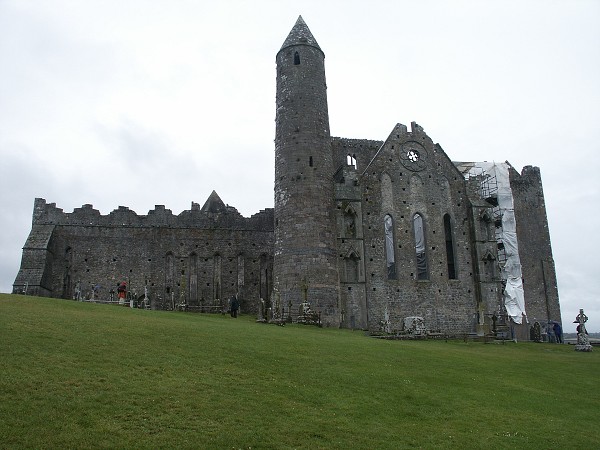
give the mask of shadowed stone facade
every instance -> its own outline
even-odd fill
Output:
[[[32,230],[24,247],[21,268],[14,284],[14,292],[22,292],[27,288],[27,294],[72,299],[80,289],[83,297],[90,298],[93,288],[98,289],[94,296],[107,299],[120,282],[125,281],[135,300],[143,296],[146,288],[153,309],[173,309],[175,305],[184,304],[206,311],[217,311],[227,306],[227,300],[234,294],[239,292],[246,310],[253,309],[244,302],[248,299],[268,298],[272,268],[273,210],[269,209],[248,218],[243,217],[233,208],[225,205],[214,191],[203,207],[193,203],[191,209],[176,216],[162,206],[158,206],[144,217],[122,206],[108,215],[102,215],[89,204],[69,214],[42,199],[36,199]]]
[[[328,325],[339,326],[340,308],[338,262],[337,264],[334,213],[334,187],[332,180],[334,168],[329,125],[324,62],[324,54],[303,21],[299,18],[277,55],[276,135],[275,140],[275,230],[274,277],[275,301],[296,311],[304,300],[309,301],[314,309],[321,311],[323,320]]]
[[[506,254],[516,253],[518,264],[508,285],[517,284],[527,316],[521,325],[510,321],[513,336],[526,340],[530,334],[527,319],[544,323],[561,320],[555,273],[539,168],[526,166],[520,174],[506,162],[510,210],[500,211],[492,184],[496,178],[473,163],[452,162],[440,145],[433,142],[420,125],[396,125],[384,141],[339,138],[330,136],[323,51],[300,16],[276,57],[277,69],[274,206],[246,219],[213,192],[201,209],[198,204],[176,216],[162,206],[141,217],[124,206],[103,217],[88,204],[68,214],[39,198],[35,201],[32,230],[23,250],[22,264],[14,284],[14,292],[73,299],[75,292],[105,296],[123,280],[136,298],[147,292],[153,309],[172,309],[180,305],[207,312],[226,308],[228,298],[239,292],[243,312],[256,312],[261,298],[271,318],[296,321],[307,303],[325,326],[367,329],[373,332],[396,333],[406,331],[405,323],[417,323],[428,331],[454,335],[491,333],[496,318],[505,315],[504,303],[508,294]],[[508,231],[507,216],[516,224],[516,232]]]

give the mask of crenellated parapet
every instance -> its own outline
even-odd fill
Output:
[[[198,203],[192,203],[191,209],[182,211],[179,215],[175,215],[163,205],[157,205],[145,215],[140,215],[126,206],[121,206],[104,216],[90,204],[86,204],[70,213],[66,213],[54,203],[48,203],[42,198],[36,198],[34,206],[33,219],[33,225],[93,226],[102,227],[136,227],[145,228],[149,227],[186,228],[194,228],[205,229],[220,228],[244,230],[273,231],[273,209],[271,208],[260,211],[249,218],[244,217],[233,207],[226,205],[216,208],[204,208],[200,209]]]

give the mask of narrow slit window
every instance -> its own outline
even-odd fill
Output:
[[[313,158],[311,155],[309,158],[309,166],[312,167],[313,167]]]
[[[300,65],[300,56],[298,52],[296,51],[294,54],[294,65]]]

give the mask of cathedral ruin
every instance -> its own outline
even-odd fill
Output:
[[[118,285],[126,283],[131,304],[143,304],[150,309],[213,312],[225,309],[229,298],[237,293],[243,313],[264,313],[267,319],[298,321],[309,307],[324,326],[369,330],[373,333],[403,333],[413,326],[445,335],[486,334],[509,324],[515,338],[528,339],[529,319],[541,322],[561,321],[559,299],[539,168],[527,165],[520,174],[508,163],[456,162],[416,124],[393,126],[390,135],[382,141],[334,137],[330,136],[324,62],[325,54],[300,16],[277,55],[274,206],[246,218],[212,192],[202,207],[195,203],[177,216],[160,204],[143,216],[121,206],[106,216],[87,204],[69,214],[40,198],[35,199],[32,228],[23,250],[21,265],[12,292],[68,299],[115,299]]]

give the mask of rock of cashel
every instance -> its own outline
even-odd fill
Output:
[[[449,336],[490,335],[528,339],[533,316],[545,332],[561,317],[540,169],[527,165],[520,173],[508,163],[456,162],[416,123],[394,125],[384,141],[334,137],[330,135],[323,50],[300,16],[276,56],[276,116],[274,206],[246,218],[212,192],[202,207],[197,202],[177,216],[160,204],[143,216],[122,206],[105,216],[88,204],[68,213],[40,198],[35,199],[31,232],[23,248],[21,265],[12,292],[68,299],[118,302],[117,287],[126,282],[127,298],[122,303],[154,309],[223,312],[231,297],[238,294],[241,312],[257,314],[267,321],[314,322],[326,326],[367,330],[373,334]]]

